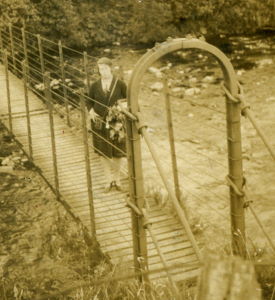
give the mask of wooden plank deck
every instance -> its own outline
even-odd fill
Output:
[[[94,199],[95,218],[97,239],[104,252],[109,255],[113,263],[126,265],[129,270],[133,270],[133,258],[131,222],[130,210],[125,205],[125,192],[112,191],[104,193],[104,175],[99,156],[90,149],[92,180]],[[90,229],[90,218],[85,166],[84,150],[82,136],[76,135],[57,114],[54,114],[56,149],[60,190],[61,194],[71,208],[74,214],[79,217],[86,227]],[[169,265],[180,262],[185,263],[196,262],[197,258],[191,245],[182,227],[176,218],[167,214],[158,207],[154,207],[149,213],[149,218],[153,224],[153,231],[157,237],[162,251]],[[48,112],[42,101],[33,93],[29,91],[29,103],[31,115],[31,124],[34,162],[42,171],[44,176],[50,184],[54,187],[54,173],[52,159],[50,129]],[[28,152],[27,122],[25,110],[23,86],[22,81],[10,73],[10,86],[13,121],[13,133]],[[4,69],[0,64],[0,117],[8,128],[8,111]],[[148,236],[149,269],[161,268],[162,264],[150,237]],[[172,270],[176,280],[181,280],[195,276],[199,270],[193,268],[179,269]],[[151,276],[156,278],[165,276],[165,271]],[[127,189],[127,183],[126,179],[121,182]]]

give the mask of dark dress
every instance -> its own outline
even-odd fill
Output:
[[[112,107],[119,99],[126,99],[126,84],[122,81],[113,76],[113,78],[109,91],[105,93],[102,87],[101,81],[100,79],[94,82],[91,86],[89,92],[89,97],[91,98],[87,103],[87,108],[89,111],[92,107],[96,113],[105,121],[108,113],[108,107]],[[91,121],[93,136],[93,145],[96,153],[110,158],[115,157],[121,157],[125,156],[123,153],[111,145],[112,144],[119,148],[126,153],[125,142],[120,142],[111,140],[109,136],[109,131],[106,127],[104,121],[99,129],[97,125],[92,121]],[[113,91],[113,88],[116,81],[116,85]],[[112,92],[111,98],[109,97]],[[107,143],[108,140],[111,144]]]

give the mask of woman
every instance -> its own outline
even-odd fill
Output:
[[[126,99],[126,84],[114,76],[112,72],[112,61],[105,57],[99,59],[97,63],[100,79],[94,82],[91,86],[89,92],[90,101],[87,102],[87,106],[89,113],[93,135],[93,145],[96,153],[100,154],[104,170],[105,175],[107,182],[105,188],[105,192],[110,191],[113,186],[118,190],[121,190],[120,173],[121,159],[125,154],[125,143],[115,143],[110,137],[110,130],[106,126],[106,118],[109,112],[109,108],[115,105],[119,99]]]

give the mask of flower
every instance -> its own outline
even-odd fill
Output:
[[[37,84],[33,87],[36,87],[34,88],[40,91],[42,91],[46,88],[45,87],[43,83],[38,83],[40,84]]]
[[[126,134],[125,123],[125,119],[124,115],[121,110],[121,108],[117,105],[115,105],[110,108],[109,109],[108,114],[106,118],[106,128],[109,129],[110,139],[115,141],[116,139],[119,143],[120,142],[124,139],[125,139]]]

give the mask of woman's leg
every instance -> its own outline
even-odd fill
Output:
[[[102,156],[100,156],[102,167],[103,165],[104,175],[106,179],[106,181],[105,188],[110,187],[112,181],[113,176],[112,175],[112,160],[108,158],[106,158]]]
[[[119,158],[114,157],[113,160],[113,181],[115,181],[117,186],[121,186],[120,174],[122,162],[122,160],[123,159]]]

